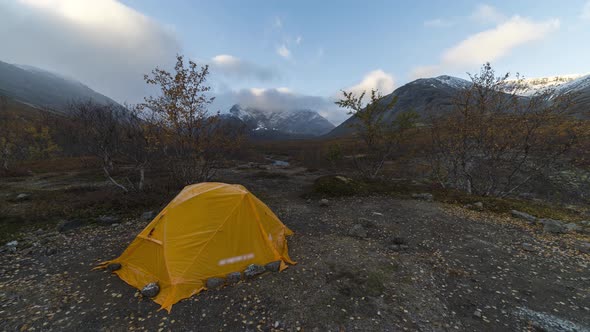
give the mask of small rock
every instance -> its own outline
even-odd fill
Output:
[[[142,212],[141,219],[143,221],[150,221],[154,219],[157,215],[158,214],[154,211],[147,211],[143,213]]]
[[[226,283],[229,285],[235,284],[242,280],[242,273],[240,272],[233,272],[226,275]]]
[[[363,226],[359,224],[356,224],[349,230],[348,235],[350,236],[360,238],[366,238],[368,235],[367,231]]]
[[[47,248],[45,252],[46,256],[51,256],[57,253],[57,249],[55,248]]]
[[[411,195],[412,198],[422,200],[429,201],[433,201],[434,198],[432,194],[428,193],[415,193]]]
[[[158,283],[154,282],[148,284],[141,290],[141,294],[145,297],[151,298],[156,296],[159,293],[160,289]]]
[[[539,223],[543,225],[543,229],[545,233],[546,232],[556,234],[566,233],[566,229],[561,221],[550,219],[541,219],[540,218]]]
[[[244,272],[244,276],[246,279],[250,279],[255,277],[265,272],[265,268],[263,266],[255,264],[251,264],[246,268]]]
[[[107,266],[107,270],[110,272],[113,272],[118,270],[122,267],[120,263],[112,263]]]
[[[206,283],[206,287],[209,289],[215,289],[220,287],[224,285],[225,284],[225,280],[222,278],[215,277],[207,279]]]
[[[590,254],[590,242],[583,242],[578,246],[578,250],[584,253]]]
[[[80,220],[62,220],[57,224],[56,229],[59,232],[64,232],[78,228],[84,225],[84,223]]]
[[[266,271],[273,272],[278,272],[280,268],[281,264],[281,263],[280,259],[279,261],[274,261],[267,264],[265,266]]]
[[[7,243],[6,244],[7,250],[10,252],[16,252],[18,244],[18,241],[14,240],[15,241],[11,241]]]
[[[400,244],[399,246],[400,250],[408,250],[409,248],[409,246],[405,244]]]
[[[581,232],[583,231],[583,227],[575,223],[569,223],[564,226],[566,228],[567,232]]]
[[[320,202],[320,206],[325,207],[327,207],[329,205],[329,201],[326,199],[321,199]]]
[[[31,196],[30,194],[25,193],[21,193],[16,196],[15,199],[16,202],[20,202],[30,200]]]
[[[474,210],[481,211],[484,209],[484,206],[482,202],[477,202],[472,205]]]
[[[482,316],[482,314],[480,310],[478,309],[479,310],[475,310],[473,314],[473,316],[477,318],[481,318]]]
[[[406,244],[407,244],[407,240],[405,238],[401,237],[393,237],[391,240],[392,243],[397,245]]]
[[[360,223],[361,225],[362,223],[363,227],[370,228],[375,228],[377,227],[377,223],[374,221],[370,219],[364,218],[360,218],[358,219]]]
[[[580,224],[583,226],[590,226],[590,221],[584,220],[585,221],[581,221]]]
[[[522,243],[521,245],[524,250],[527,251],[531,252],[535,251],[534,247],[531,244],[527,243]]]
[[[531,215],[524,212],[519,211],[515,210],[512,210],[511,213],[512,216],[516,218],[525,220],[529,222],[530,223],[535,223],[537,220],[537,218]]]
[[[115,216],[111,216],[103,215],[96,218],[96,222],[102,225],[109,225],[120,222],[120,218]]]

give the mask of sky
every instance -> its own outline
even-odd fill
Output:
[[[182,54],[202,65],[209,65],[212,72],[208,81],[216,98],[211,111],[226,111],[234,103],[277,109],[314,109],[336,125],[346,119],[348,115],[334,104],[342,89],[357,92],[378,88],[384,95],[415,79],[445,74],[466,78],[468,73],[477,72],[482,64],[489,61],[498,72],[518,72],[526,77],[590,73],[590,0],[546,1],[538,0],[500,1],[430,0],[395,1],[377,0],[360,1],[212,0],[0,0],[0,61],[37,66],[78,80],[119,102],[137,103],[146,95],[157,93],[144,85],[143,76],[157,66],[168,69],[174,63],[176,54]]]

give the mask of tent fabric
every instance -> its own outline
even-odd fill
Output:
[[[150,282],[159,283],[160,291],[153,301],[161,305],[161,309],[171,310],[172,305],[205,289],[206,279],[214,277],[223,277],[232,272],[241,272],[250,264],[262,265],[275,261],[281,261],[281,271],[294,262],[289,258],[286,237],[293,234],[264,203],[242,186],[222,183],[201,183],[185,187],[136,237],[119,258],[102,263],[99,267],[105,267],[111,263],[121,263],[121,268],[115,272],[119,277],[132,286],[141,289]]]

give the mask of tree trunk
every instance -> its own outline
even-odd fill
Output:
[[[113,178],[112,177],[108,171],[106,166],[103,166],[103,168],[104,172],[107,177],[113,184],[121,189],[125,192],[129,192],[129,190],[127,188],[120,184]]]

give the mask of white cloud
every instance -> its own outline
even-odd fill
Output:
[[[587,20],[590,21],[590,0],[588,1],[587,1],[582,9],[582,12],[580,16],[583,20]]]
[[[500,23],[506,20],[506,16],[494,7],[486,4],[481,4],[476,7],[470,18],[475,22],[487,24],[488,23],[496,23],[494,24]]]
[[[211,59],[212,75],[220,74],[226,77],[234,79],[254,79],[260,81],[270,81],[279,78],[280,76],[279,72],[273,68],[261,66],[251,62],[246,61],[234,56],[225,54],[215,56]]]
[[[378,90],[381,94],[385,95],[391,93],[394,89],[395,85],[393,76],[390,74],[384,72],[382,69],[372,71],[365,75],[363,79],[357,84],[344,90],[348,92],[352,92],[357,95],[359,95],[364,92],[370,93],[372,89]]]
[[[285,44],[282,44],[281,46],[277,48],[277,54],[285,58],[289,58],[291,56],[291,52],[290,51]]]
[[[174,33],[148,17],[115,0],[80,1],[76,0],[19,0],[17,1],[0,1],[0,11],[2,15],[0,22],[0,39],[3,45],[0,49],[0,59],[7,62],[36,66],[75,78],[118,101],[139,101],[147,89],[142,76],[157,66],[165,67],[175,61],[174,55],[182,50]]]
[[[437,18],[435,19],[428,20],[423,23],[425,27],[449,27],[455,24],[451,21],[446,19]]]
[[[412,76],[416,78],[444,73],[445,71],[469,68],[475,65],[480,65],[486,62],[493,61],[507,55],[515,48],[531,42],[541,40],[549,34],[559,28],[560,24],[559,19],[553,19],[542,21],[534,21],[519,16],[515,16],[510,19],[498,25],[494,28],[477,33],[468,37],[452,47],[448,49],[442,54],[440,63],[436,65],[418,67],[413,70]]]

